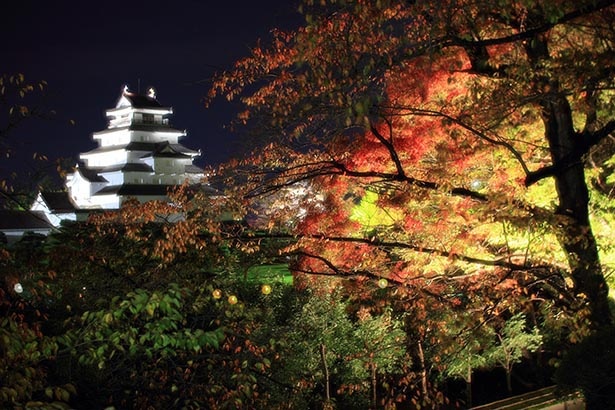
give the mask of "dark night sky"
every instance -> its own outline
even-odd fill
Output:
[[[18,149],[21,154],[38,151],[51,157],[78,157],[78,153],[95,148],[91,133],[106,128],[105,109],[114,107],[123,85],[127,83],[134,92],[140,84],[142,92],[153,85],[160,103],[174,108],[172,124],[177,128],[189,131],[182,143],[190,148],[203,150],[199,165],[214,165],[231,157],[237,138],[223,129],[233,115],[233,106],[222,99],[208,109],[203,108],[202,99],[208,88],[207,80],[218,69],[231,66],[234,61],[248,54],[248,49],[260,38],[266,38],[272,27],[292,28],[302,21],[296,11],[296,0],[171,0],[129,1],[21,0],[12,2],[9,11],[3,11],[3,23],[0,27],[0,73],[24,73],[28,80],[46,80],[48,84],[44,104],[57,112],[54,119],[37,122],[24,127],[11,137],[19,141]]]

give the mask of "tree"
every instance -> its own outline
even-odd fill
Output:
[[[0,361],[0,405],[4,408],[44,407],[62,409],[70,408],[68,403],[76,393],[74,385],[56,380],[49,376],[50,364],[55,360],[58,350],[57,341],[44,331],[49,319],[46,301],[49,297],[48,282],[54,278],[52,274],[40,274],[35,262],[42,256],[41,242],[44,238],[34,236],[26,236],[11,247],[0,246],[0,311],[0,349],[2,353]]]
[[[213,299],[200,288],[197,292],[169,283],[165,292],[137,289],[128,293],[124,298],[114,297],[108,307],[100,310],[87,310],[79,317],[73,317],[74,323],[57,341],[71,353],[58,362],[65,372],[71,374],[83,397],[81,404],[96,407],[105,403],[133,408],[142,408],[154,405],[174,407],[180,405],[205,406],[208,398],[216,395],[216,390],[221,389],[220,380],[216,380],[204,369],[199,369],[203,364],[203,356],[214,356],[225,336],[222,328],[204,319],[210,315],[204,309],[214,309],[208,301]],[[191,375],[197,371],[201,373],[198,381]],[[207,389],[201,379],[207,379]]]
[[[535,328],[530,333],[526,329],[526,319],[524,314],[520,313],[513,316],[506,321],[500,332],[496,332],[497,339],[493,346],[487,350],[485,354],[488,359],[504,369],[506,373],[506,384],[508,392],[512,394],[512,372],[514,364],[519,363],[525,354],[535,351],[540,348],[542,341],[542,337]]]
[[[334,408],[332,400],[336,389],[332,389],[333,380],[338,374],[344,372],[346,364],[344,358],[350,351],[354,350],[352,346],[353,341],[349,337],[352,332],[352,324],[345,311],[345,305],[338,299],[332,296],[314,296],[303,307],[301,314],[297,316],[291,328],[289,340],[305,354],[301,356],[288,355],[288,360],[296,362],[290,365],[294,368],[300,367],[301,371],[294,373],[301,378],[292,381],[300,386],[300,390],[322,391],[322,408]]]
[[[548,292],[549,297],[580,309],[587,304],[590,321],[595,328],[611,323],[607,286],[591,219],[600,220],[600,213],[591,214],[589,189],[610,190],[608,161],[613,155],[613,59],[615,13],[610,1],[460,1],[442,2],[362,1],[303,1],[306,25],[291,33],[274,31],[270,46],[254,46],[251,56],[237,62],[234,68],[217,76],[209,97],[239,98],[245,107],[237,119],[242,123],[251,123],[266,148],[247,162],[242,198],[258,197],[308,180],[314,196],[321,195],[324,201],[305,203],[307,214],[294,232],[300,241],[290,250],[301,258],[295,270],[313,274],[362,275],[385,278],[404,285],[419,280],[426,284],[478,275],[517,281],[530,292]],[[365,229],[350,217],[353,208],[366,198],[367,192],[377,193],[377,205],[389,215],[387,223]],[[600,168],[602,177],[589,179],[585,169]]]
[[[468,333],[467,329],[468,325],[462,322],[468,318],[467,317],[459,315],[456,321],[447,321],[447,333],[448,338],[443,337],[442,342],[445,346],[446,353],[443,361],[444,365],[443,373],[446,377],[463,379],[466,384],[466,392],[465,403],[468,408],[472,407],[472,393],[473,371],[488,368],[491,364],[485,353],[493,344],[494,332],[490,325],[482,324],[481,326],[469,325],[476,330]]]
[[[64,225],[45,240],[43,257],[34,260],[40,270],[54,272],[49,309],[53,309],[53,324],[47,327],[61,346],[53,375],[58,379],[72,381],[80,394],[72,403],[90,407],[113,405],[129,408],[142,408],[150,406],[178,407],[237,408],[242,407],[269,408],[274,401],[269,382],[273,377],[269,368],[278,355],[275,340],[278,336],[269,324],[273,283],[263,291],[262,284],[246,280],[246,268],[264,261],[237,239],[234,232],[246,229],[240,224],[220,218],[233,209],[217,204],[216,197],[205,197],[197,190],[183,186],[170,194],[172,203],[156,201],[144,203],[129,201],[120,210],[94,214],[87,222]],[[278,310],[289,310],[285,304]]]
[[[365,307],[360,307],[354,314],[351,308],[352,304],[341,292],[306,291],[305,302],[286,325],[278,330],[284,341],[282,359],[274,369],[274,374],[283,375],[291,389],[293,408],[320,406],[327,408],[377,408],[386,403],[391,404],[393,395],[385,389],[387,382],[402,373],[408,359],[406,352],[406,339],[399,319],[394,318],[390,310],[378,314]],[[386,393],[381,397],[377,396],[383,389]],[[320,395],[320,400],[313,402]]]

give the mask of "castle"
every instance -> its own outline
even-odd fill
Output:
[[[75,167],[73,172],[67,174],[65,180],[65,190],[61,192],[40,192],[31,208],[31,212],[44,215],[51,225],[58,227],[63,220],[83,220],[91,211],[119,209],[128,198],[135,198],[142,202],[153,200],[166,200],[168,190],[187,181],[190,185],[200,183],[204,177],[203,170],[192,163],[201,153],[181,145],[180,140],[187,133],[172,127],[169,120],[173,112],[172,107],[166,107],[158,102],[154,90],[150,89],[146,95],[131,92],[128,87],[124,87],[115,107],[105,111],[108,122],[107,129],[92,134],[99,147],[80,155],[80,162]]]

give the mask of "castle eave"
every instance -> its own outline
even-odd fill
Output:
[[[168,191],[176,185],[160,185],[138,184],[123,184],[121,185],[108,186],[96,192],[95,196],[107,195],[130,196],[163,196],[167,195]]]
[[[93,137],[95,138],[100,135],[101,136],[107,134],[118,132],[129,131],[156,132],[161,133],[166,133],[178,135],[185,135],[184,131],[160,124],[130,124],[132,125],[110,128],[93,133]]]
[[[127,163],[118,165],[101,168],[98,172],[102,173],[119,172],[121,171],[126,172],[145,172],[150,173],[154,171],[152,167],[146,164],[140,163]]]

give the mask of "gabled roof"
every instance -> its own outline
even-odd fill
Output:
[[[190,153],[197,154],[196,152],[188,149],[180,144],[161,143],[157,145],[155,150],[151,154],[151,156],[156,157],[179,158],[191,158]]]
[[[175,152],[178,153],[186,155],[194,156],[195,155],[200,155],[200,151],[196,151],[188,148],[181,144],[168,144],[170,149]]]
[[[136,108],[159,108],[163,107],[156,99],[149,96],[140,95],[133,93],[128,92],[124,93],[124,97],[129,100],[132,106]]]
[[[0,230],[23,230],[25,231],[30,230],[51,229],[55,228],[47,219],[45,215],[42,211],[4,210],[0,210]]]
[[[116,105],[117,108],[122,107],[129,105],[135,108],[165,108],[157,101],[154,89],[150,88],[147,95],[143,95],[129,91],[128,86],[124,86],[122,93]]]

